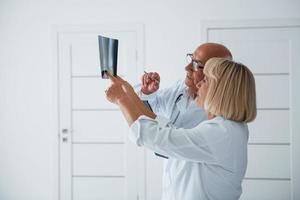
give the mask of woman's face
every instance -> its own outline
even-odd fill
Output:
[[[204,76],[204,78],[196,85],[197,89],[197,93],[196,102],[200,107],[204,108],[204,104],[205,100],[208,90],[208,88],[209,84],[206,76]]]

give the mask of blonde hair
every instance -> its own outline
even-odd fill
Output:
[[[227,119],[242,122],[250,122],[254,120],[256,116],[256,97],[255,82],[254,77],[251,71],[244,65],[225,58],[210,58],[207,62],[204,68],[204,73],[207,78],[209,84],[208,88],[208,92],[204,104],[204,109],[214,115],[220,115]]]

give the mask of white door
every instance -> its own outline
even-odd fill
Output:
[[[232,51],[234,60],[239,61],[245,64],[253,71],[256,81],[258,114],[255,122],[249,124],[250,135],[248,149],[248,166],[246,176],[243,182],[243,193],[241,199],[250,200],[264,199],[277,200],[300,199],[300,190],[299,157],[295,158],[300,154],[300,127],[299,123],[300,109],[299,89],[300,85],[300,22],[290,21],[238,21],[232,22],[221,21],[217,22],[202,22],[202,34],[203,42],[208,41],[222,43]]]
[[[61,200],[121,200],[144,199],[144,189],[145,185],[144,174],[144,150],[129,142],[127,138],[128,127],[118,108],[106,100],[104,91],[111,82],[101,78],[98,43],[98,34],[118,39],[119,43],[118,66],[118,75],[123,76],[132,83],[136,83],[143,70],[141,65],[142,45],[142,28],[138,26],[123,26],[108,27],[102,26],[100,27],[77,27],[61,28],[57,34],[59,86],[59,126],[60,130],[59,145],[59,195]]]

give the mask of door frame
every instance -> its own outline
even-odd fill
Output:
[[[296,156],[300,154],[300,125],[297,119],[300,119],[300,94],[297,90],[297,86],[300,86],[300,69],[295,67],[290,69],[290,125],[291,129],[290,133],[291,163],[291,198],[295,200],[300,197],[300,174],[298,171],[300,168],[300,158]],[[300,28],[300,19],[289,19],[259,20],[204,20],[200,22],[200,40],[202,44],[209,41],[208,31],[214,29],[220,29],[218,30],[227,29],[254,28]]]
[[[135,32],[137,37],[137,43],[136,60],[137,64],[138,74],[142,74],[145,69],[144,64],[145,57],[144,44],[144,24],[140,23],[105,23],[101,24],[94,24],[88,25],[84,24],[68,25],[52,25],[52,62],[53,60],[52,67],[52,79],[53,83],[52,86],[52,90],[53,102],[52,106],[53,112],[53,121],[54,123],[52,132],[53,132],[53,189],[53,193],[52,200],[63,200],[60,197],[60,142],[61,136],[60,117],[59,118],[60,112],[59,103],[60,99],[59,92],[60,92],[59,87],[60,86],[59,79],[59,34],[64,33],[72,33],[76,32],[78,33],[95,32],[108,31],[112,32],[115,31],[119,32],[122,31],[126,31]],[[144,148],[139,148],[138,153],[138,157],[137,159],[142,161],[138,167],[139,173],[141,175],[138,180],[138,191],[139,199],[142,200],[146,199],[146,167],[145,163],[146,155]]]

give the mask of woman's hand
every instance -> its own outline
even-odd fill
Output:
[[[111,74],[108,71],[107,74],[112,83],[106,91],[106,98],[111,102],[115,104],[119,104],[121,100],[126,98],[129,99],[132,94],[135,93],[131,85],[126,81],[119,77],[120,76],[115,77]]]
[[[111,102],[111,103],[118,104],[121,100],[121,99],[126,97],[126,94],[123,89],[121,84],[119,83],[114,83],[110,85],[106,91],[105,90],[107,100]]]
[[[131,85],[127,82],[121,78],[117,76],[115,77],[111,74],[108,71],[107,75],[111,81],[112,83],[105,92],[106,92],[106,98],[111,102],[118,105],[120,108],[129,125],[130,126],[133,122],[137,120],[139,116],[144,115],[145,115],[153,119],[155,119],[156,115],[147,108],[134,91]]]

